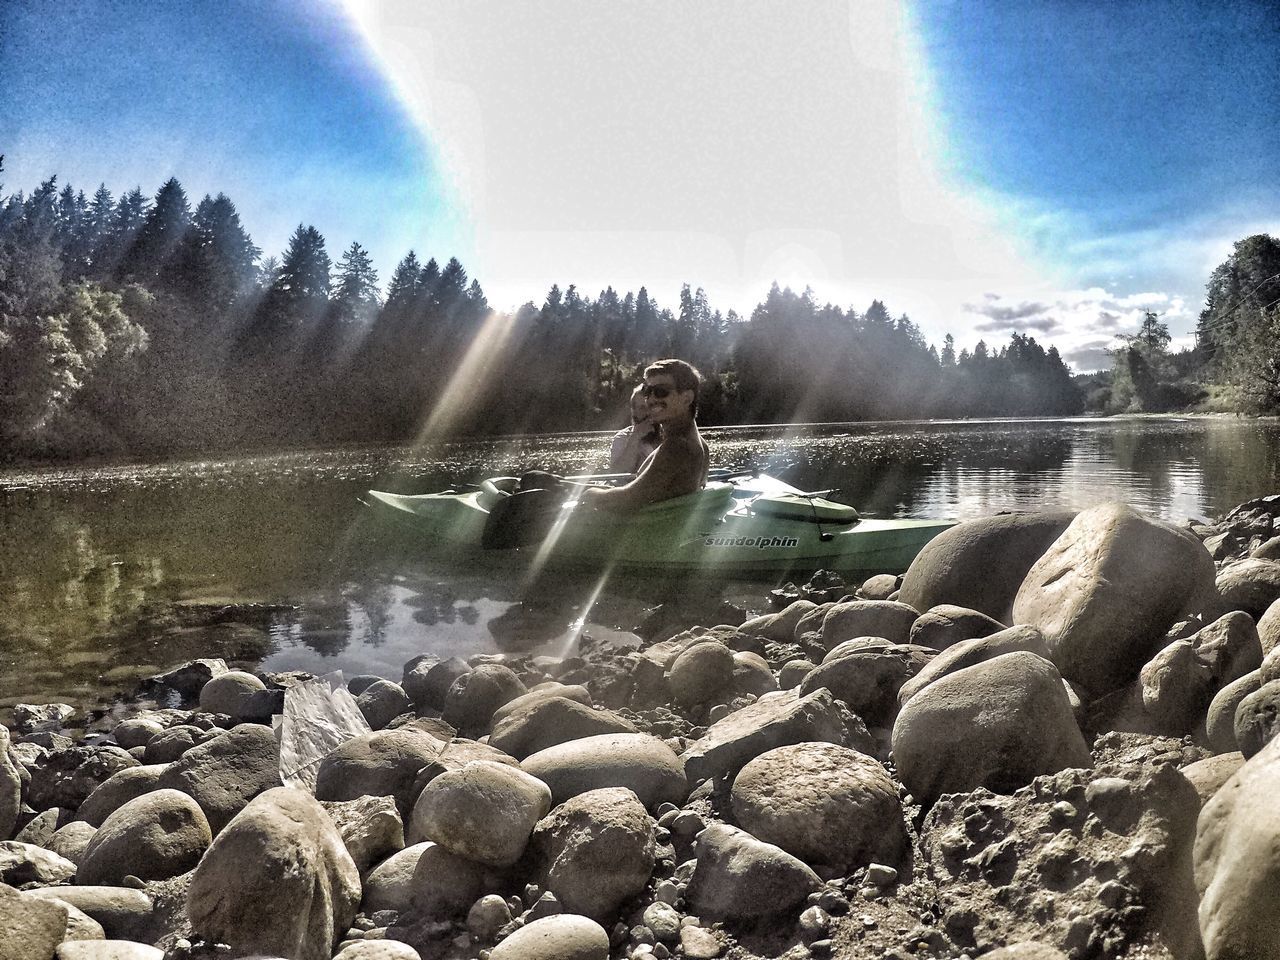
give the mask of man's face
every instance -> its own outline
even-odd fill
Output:
[[[645,396],[647,400],[650,420],[660,424],[688,416],[692,405],[694,392],[690,390],[681,391],[677,390],[672,376],[668,374],[658,374],[645,377]]]

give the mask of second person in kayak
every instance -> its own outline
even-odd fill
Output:
[[[646,367],[641,392],[648,406],[650,422],[661,427],[662,439],[658,447],[645,461],[633,480],[622,486],[610,488],[587,488],[581,495],[582,504],[609,511],[628,512],[651,504],[696,492],[705,486],[710,462],[709,450],[699,433],[695,420],[701,379],[697,370],[687,362],[676,359],[662,359]]]

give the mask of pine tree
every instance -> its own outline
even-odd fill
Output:
[[[256,277],[256,262],[261,253],[243,228],[237,210],[230,199],[221,193],[215,198],[205,196],[197,207],[191,223],[163,271],[165,286],[184,298],[193,307],[223,316],[251,287]]]
[[[139,229],[132,245],[126,253],[118,271],[118,279],[130,279],[148,286],[157,283],[169,258],[173,255],[191,223],[191,210],[184,190],[176,178],[171,177],[157,192],[153,205]]]
[[[353,242],[340,259],[333,300],[334,310],[341,323],[365,323],[372,319],[379,306],[378,276],[368,252],[357,242]]]

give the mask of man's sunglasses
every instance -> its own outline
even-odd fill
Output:
[[[641,389],[641,395],[647,398],[651,397],[655,399],[665,399],[675,391],[675,388],[662,385],[652,385],[644,384]]]

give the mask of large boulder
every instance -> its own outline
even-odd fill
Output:
[[[556,745],[527,757],[522,763],[524,770],[550,786],[555,806],[581,793],[606,787],[625,787],[633,791],[649,810],[664,802],[682,804],[689,794],[689,787],[681,760],[667,744],[656,737],[639,733],[599,735]]]
[[[43,900],[26,896],[6,884],[0,884],[0,960],[51,960],[57,945],[65,939],[68,926],[68,911],[65,905],[49,900]]]
[[[465,660],[455,657],[440,661],[427,657],[419,657],[405,664],[401,686],[418,709],[427,708],[437,710],[443,709],[448,691],[455,680],[472,669]]]
[[[335,749],[322,760],[318,770],[315,794],[319,800],[346,801],[365,796],[389,796],[394,799],[403,817],[407,817],[416,797],[414,790],[419,772],[439,758],[446,744],[424,728],[412,723],[392,730],[377,731],[352,738]]]
[[[265,691],[266,687],[262,680],[247,671],[231,670],[213,677],[202,688],[199,695],[200,710],[206,713],[228,715],[234,720],[240,720],[246,715],[246,711],[254,701],[254,695]]]
[[[403,820],[391,797],[366,796],[350,801],[322,801],[322,805],[338,830],[349,853],[361,874],[405,847],[405,833]]]
[[[112,812],[132,800],[159,789],[160,779],[168,768],[168,764],[148,764],[123,769],[114,774],[94,789],[77,810],[76,819],[84,821],[98,828]]]
[[[516,930],[490,951],[490,960],[608,960],[610,943],[606,930],[590,918],[572,914],[562,914],[536,920]]]
[[[892,601],[850,600],[834,604],[826,613],[822,621],[821,632],[823,646],[829,651],[841,643],[859,637],[878,637],[893,643],[906,644],[909,640],[912,626],[919,616],[919,611],[906,604]]]
[[[471,671],[463,674],[453,681],[446,695],[441,718],[456,728],[463,736],[478,737],[486,733],[496,709],[527,692],[524,684],[510,668],[497,663],[483,663]]]
[[[1273,909],[1280,886],[1280,849],[1274,841],[1280,833],[1280,810],[1274,801],[1280,790],[1280,742],[1274,741],[1242,766],[1204,806],[1199,817],[1193,855],[1195,883],[1200,894],[1199,923],[1207,960],[1246,958],[1253,960],[1275,960],[1280,957],[1280,913]]]
[[[932,539],[916,557],[903,578],[898,600],[922,612],[943,604],[950,604],[978,611],[1002,623],[1009,623],[1014,599],[1030,568],[1069,525],[1075,514],[1063,512],[1002,514],[963,522]]]
[[[1013,652],[936,679],[904,704],[893,727],[892,748],[899,776],[917,800],[928,806],[943,793],[968,791],[980,786],[999,792],[1010,792],[1027,784],[1037,776],[1072,767],[1092,767],[1090,752],[1075,721],[1060,675],[1051,663],[1030,652]]]
[[[56,807],[77,809],[97,787],[121,770],[139,765],[135,758],[119,747],[103,745],[99,746],[61,746],[39,756],[30,765],[30,781],[24,799],[33,809],[40,810]]]
[[[899,643],[887,643],[876,638],[863,638],[845,642],[827,654],[822,663],[806,675],[800,685],[800,694],[804,697],[824,687],[871,726],[887,726],[893,722],[900,687],[926,665],[935,653],[932,649]]]
[[[594,706],[591,696],[587,688],[578,684],[563,684],[557,681],[549,681],[535,686],[527,692],[504,704],[495,711],[491,720],[491,729],[496,729],[499,724],[513,714],[531,709],[538,703],[546,699],[559,698],[567,699],[588,707]]]
[[[1257,628],[1261,645],[1265,655],[1280,646],[1280,601],[1272,603],[1258,621]]]
[[[538,885],[553,893],[568,912],[586,915],[603,923],[615,920],[620,905],[644,891],[653,871],[655,852],[654,825],[636,795],[626,788],[606,788],[585,792],[566,801],[538,824],[531,843],[538,866]]]
[[[1236,751],[1204,758],[1179,769],[1179,773],[1189,782],[1196,791],[1202,805],[1214,796],[1220,788],[1232,778],[1245,762],[1244,755]]]
[[[281,785],[279,749],[272,728],[257,724],[245,724],[189,750],[167,768],[157,781],[158,787],[180,790],[194,798],[204,812],[212,831],[215,835],[254,798],[265,791]]]
[[[734,668],[733,652],[724,644],[716,640],[706,640],[691,645],[677,657],[671,665],[667,679],[671,690],[679,701],[688,706],[711,702],[717,702],[732,695],[733,690]]]
[[[1221,609],[1225,611],[1237,610],[1246,612],[1256,619],[1261,618],[1268,609],[1280,596],[1280,561],[1247,558],[1227,565],[1216,577],[1216,589]]]
[[[803,696],[796,688],[761,697],[757,702],[731,713],[711,726],[703,736],[690,744],[681,756],[685,773],[692,784],[708,779],[731,777],[748,762],[763,753],[780,746],[811,741],[829,742],[857,747],[870,744],[865,728],[861,729],[862,744],[851,741],[844,714],[829,690],[822,688]]]
[[[76,877],[77,883],[89,885],[122,885],[124,878],[131,875],[143,880],[164,880],[193,869],[212,840],[209,824],[199,805],[187,794],[172,789],[163,789],[146,794],[127,803],[107,817],[84,851]]]
[[[744,766],[733,782],[731,801],[735,821],[756,838],[779,847],[813,866],[832,866],[846,875],[855,867],[874,862],[897,865],[910,860],[907,833],[896,785],[881,763],[855,750],[829,743],[805,743],[772,749]]]
[[[1235,740],[1244,757],[1248,759],[1256,754],[1280,732],[1280,679],[1264,683],[1244,697],[1237,707],[1234,719]]]
[[[362,899],[358,872],[338,833],[319,803],[297,789],[279,786],[253,799],[218,835],[193,874],[186,902],[193,929],[207,938],[230,945],[234,951],[291,957],[295,960],[330,960],[337,942],[350,926]]]
[[[909,643],[929,647],[941,651],[963,641],[989,636],[1005,629],[1005,625],[981,612],[951,604],[942,604],[929,609],[918,617],[912,626]]]
[[[456,855],[435,843],[428,843],[418,856],[410,884],[410,903],[412,911],[428,921],[438,921],[463,915],[484,891],[486,867]]]
[[[408,696],[400,685],[388,680],[379,679],[368,686],[356,697],[356,704],[372,730],[381,730],[397,717],[412,710],[413,706]]]
[[[1217,753],[1228,753],[1240,750],[1235,731],[1235,719],[1240,704],[1263,685],[1261,669],[1251,672],[1223,687],[1212,699],[1205,715],[1204,742]]]
[[[0,883],[16,886],[28,884],[57,884],[70,881],[76,872],[76,865],[62,857],[41,847],[17,841],[0,841]]]
[[[11,839],[14,834],[21,806],[22,778],[17,764],[10,755],[10,735],[7,728],[0,724],[0,841]]]
[[[363,877],[361,911],[368,914],[384,910],[403,912],[409,910],[414,889],[412,880],[420,859],[426,850],[438,846],[432,843],[425,842],[409,845],[394,853],[378,864]],[[478,866],[475,871],[478,877],[480,871]]]
[[[818,605],[809,600],[800,599],[793,602],[781,610],[776,612],[762,615],[745,621],[739,628],[744,633],[756,634],[778,643],[789,643],[793,641],[797,626],[803,617],[815,609]]]
[[[711,919],[751,919],[790,912],[821,887],[821,880],[806,864],[777,846],[760,841],[744,831],[725,824],[713,823],[697,836],[697,863],[686,891],[686,898],[700,917]]]
[[[1198,609],[1212,598],[1214,565],[1206,549],[1189,531],[1143,517],[1125,504],[1107,503],[1081,512],[1029,571],[1014,601],[1013,622],[1040,628],[1062,676],[1097,696],[1118,690],[1133,680],[1181,612]]]
[[[1035,627],[1017,626],[1002,630],[989,636],[960,642],[947,648],[920,669],[918,673],[903,684],[898,693],[899,704],[903,704],[922,689],[942,677],[978,663],[987,661],[1011,652],[1027,651],[1049,659],[1049,651],[1042,634]]]
[[[436,777],[424,788],[415,805],[408,838],[411,843],[430,840],[467,859],[493,867],[507,867],[516,863],[523,853],[534,827],[551,808],[551,791],[545,783],[520,769],[491,761],[475,761],[458,770],[445,772]]]
[[[490,745],[519,759],[561,743],[609,733],[636,733],[635,725],[609,710],[600,710],[562,696],[549,696],[535,699],[495,722],[489,738]]]
[[[29,896],[60,901],[70,904],[98,923],[108,937],[127,939],[145,939],[154,931],[156,910],[154,900],[141,890],[112,886],[53,886],[27,890]]]
[[[45,845],[50,850],[78,865],[89,843],[98,829],[84,821],[72,821],[54,832]]]

